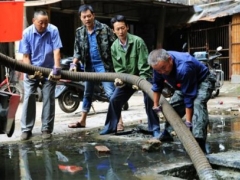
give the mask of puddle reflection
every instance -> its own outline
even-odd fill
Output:
[[[240,148],[240,119],[235,117],[220,117],[212,119],[210,121],[208,132],[208,136],[206,148],[208,153],[212,153],[225,152],[231,150],[239,150]]]
[[[6,145],[0,145],[0,159],[1,163],[0,168],[1,179],[11,180],[18,179],[47,179],[45,180],[67,179],[108,180],[124,180],[129,179],[134,180],[140,179],[135,174],[139,168],[149,167],[153,165],[157,165],[160,166],[167,163],[170,163],[180,161],[175,156],[189,157],[185,152],[177,151],[175,150],[180,148],[178,144],[171,146],[162,147],[160,151],[151,153],[143,152],[140,146],[134,144],[106,142],[100,145],[106,145],[111,150],[111,154],[98,154],[95,149],[96,143],[92,143],[80,142],[76,143],[77,139],[72,138],[64,145],[65,140],[45,142],[40,141],[36,142],[30,142],[22,144],[15,144],[10,146]]]

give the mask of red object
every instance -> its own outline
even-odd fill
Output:
[[[80,166],[70,165],[58,165],[58,167],[61,171],[65,172],[69,172],[69,173],[73,174],[79,171],[83,170],[84,169]]]
[[[177,88],[181,88],[181,84],[179,82],[176,86]]]
[[[218,102],[221,106],[223,103],[223,101],[218,101]]]
[[[23,7],[24,1],[0,1],[0,13],[1,11],[0,20],[0,42],[11,42],[19,40],[22,38],[23,24]]]

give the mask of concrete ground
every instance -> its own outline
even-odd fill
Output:
[[[213,111],[221,109],[232,110],[240,110],[240,84],[233,84],[227,81],[224,84],[220,91],[220,95],[216,98],[212,99],[208,102],[208,107],[209,111]],[[129,109],[125,111],[122,111],[122,115],[125,125],[130,124],[136,124],[136,122],[146,122],[146,116],[144,108],[143,97],[142,92],[138,92],[133,95],[129,101]],[[68,114],[62,111],[59,106],[57,100],[56,101],[55,126],[54,128],[53,137],[59,135],[63,135],[65,134],[79,132],[84,129],[72,129],[68,128],[68,124],[72,122],[76,122],[80,117],[81,104],[77,111]],[[108,103],[94,102],[93,105],[96,112],[91,109],[87,121],[86,128],[83,130],[89,130],[93,128],[102,128],[104,124],[106,116],[107,106],[108,108]],[[19,141],[21,133],[20,122],[21,115],[22,111],[22,104],[19,105],[15,118],[16,125],[14,134],[10,138],[5,134],[0,134],[0,143],[7,142]],[[37,109],[36,122],[33,131],[33,137],[37,137],[41,135],[41,119],[42,103],[37,101]]]

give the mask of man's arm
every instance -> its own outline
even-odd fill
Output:
[[[116,52],[117,47],[114,43],[111,47],[111,53],[113,64],[113,65],[115,72],[120,73],[126,73],[126,71],[124,67],[123,68],[123,64],[122,59],[117,59],[117,50]]]
[[[153,92],[153,108],[155,108],[159,106],[159,102],[161,95],[161,93],[159,92]]]
[[[56,49],[53,51],[54,55],[54,67],[59,68],[61,67],[60,62],[61,57],[60,50],[61,49]]]
[[[78,59],[77,58],[73,58],[73,62],[71,63],[77,64],[78,63]]]
[[[27,64],[31,64],[30,55],[28,54],[23,54],[23,63]]]
[[[148,55],[148,50],[146,45],[144,41],[142,40],[138,40],[140,41],[136,41],[138,48],[138,62],[139,76],[145,78],[150,78],[152,76],[151,72],[151,68],[148,63],[147,61]]]
[[[77,31],[75,37],[74,46],[73,61],[72,63],[76,65],[79,61],[80,58],[82,60],[81,56],[81,52],[79,44],[80,44],[79,40],[80,36],[79,34],[81,33]]]
[[[186,115],[186,121],[192,122],[193,110],[192,108],[186,108],[186,110],[185,108],[186,113],[185,117]]]

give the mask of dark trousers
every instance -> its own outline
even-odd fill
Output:
[[[212,92],[214,88],[214,82],[215,84],[214,78],[212,74],[209,74],[204,81],[199,84],[196,98],[194,99],[193,110],[192,125],[193,125],[192,129],[192,133],[195,138],[198,138],[206,140],[207,134],[207,128],[209,121],[209,119],[207,107],[207,103],[208,101],[211,97]],[[176,90],[169,103],[174,109],[178,114],[181,118],[185,115],[185,111],[184,96],[181,92],[181,91]],[[170,124],[166,124],[167,127]]]
[[[113,133],[117,131],[117,125],[119,121],[120,116],[123,105],[127,102],[134,93],[137,90],[132,89],[131,85],[127,85],[121,88],[116,88],[112,96],[111,96],[106,119],[105,124],[104,131],[109,133]],[[153,101],[146,93],[142,93],[144,94],[144,98],[145,108],[148,118],[148,127],[149,131],[160,131],[159,119],[156,113],[152,110],[153,105]]]

